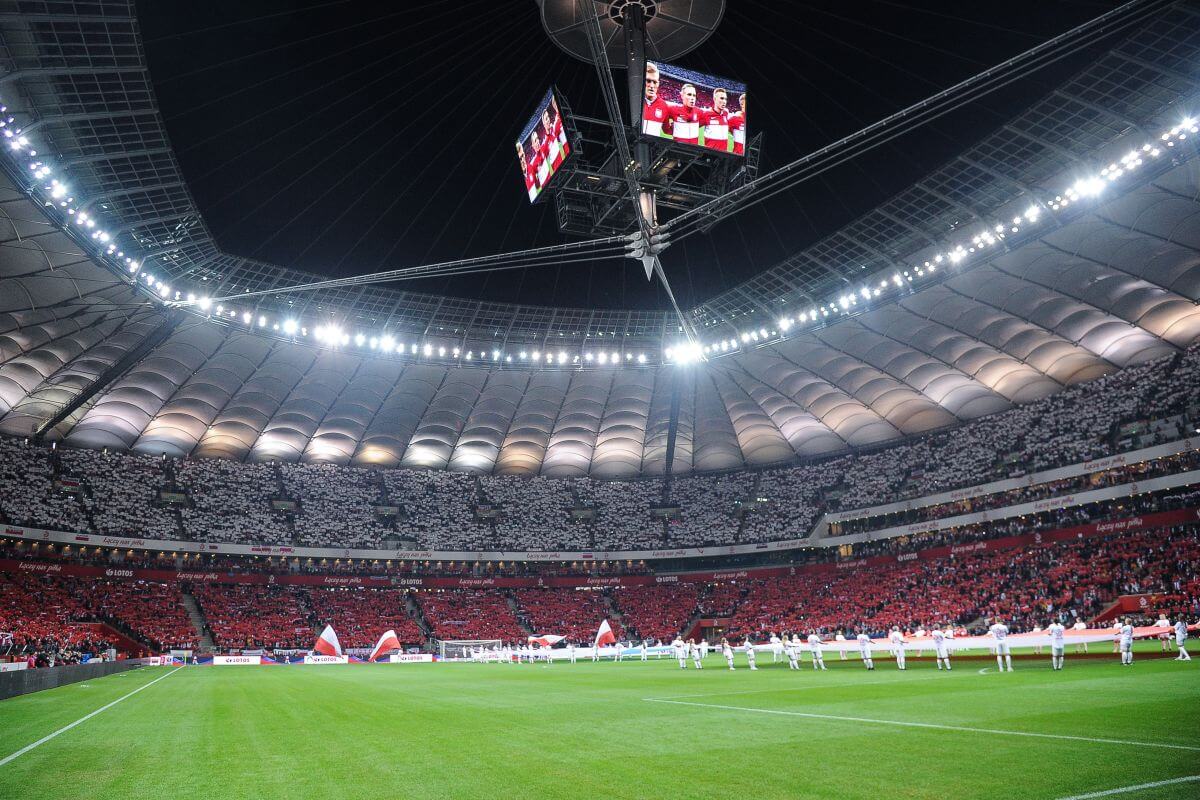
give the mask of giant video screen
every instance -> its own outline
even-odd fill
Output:
[[[745,84],[673,65],[648,61],[646,65],[644,97],[640,127],[643,136],[699,147],[707,151],[744,156],[747,137]]]
[[[571,148],[566,136],[563,117],[555,90],[550,88],[515,142],[520,168],[530,202],[534,202],[545,188],[551,183],[556,173],[570,154]]]

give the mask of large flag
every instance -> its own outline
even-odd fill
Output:
[[[566,638],[562,635],[544,634],[541,635],[531,636],[527,637],[530,644],[538,644],[544,646],[550,647]]]
[[[380,638],[371,653],[368,661],[374,662],[383,655],[393,650],[401,649],[401,645],[394,630],[387,630]]]
[[[319,654],[329,656],[343,656],[342,649],[338,638],[331,625],[327,625],[322,632],[316,642],[313,648],[313,652]]]
[[[608,644],[612,644],[616,642],[616,638],[607,619],[605,619],[601,624],[596,635],[594,646],[599,647]]]

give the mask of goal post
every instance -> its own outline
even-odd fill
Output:
[[[498,639],[480,639],[478,640],[437,640],[437,649],[440,660],[472,660],[481,650],[485,658],[493,658],[494,649],[503,643]]]

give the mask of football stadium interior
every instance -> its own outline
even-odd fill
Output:
[[[0,4],[0,797],[37,798],[177,793],[238,798],[296,792],[482,797],[527,790],[557,796],[678,797],[1173,798],[1200,797],[1200,676],[1187,653],[1200,629],[1200,6],[1190,0],[972,5],[691,0],[536,0],[511,4],[254,1],[208,5],[126,0],[17,0]],[[434,77],[468,96],[423,100]]]

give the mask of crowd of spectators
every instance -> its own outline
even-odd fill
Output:
[[[565,636],[573,642],[586,643],[593,641],[601,621],[608,618],[615,636],[622,640],[626,635],[619,621],[615,619],[607,598],[601,591],[593,590],[532,588],[513,590],[513,596],[518,608],[518,617],[526,629],[535,634],[547,633]]]
[[[830,573],[804,573],[767,580],[747,580],[739,583],[740,598],[729,628],[734,635],[766,636],[771,632],[863,632],[880,636],[894,625],[906,630],[945,624],[983,629],[986,618],[1002,618],[1017,632],[1058,620],[1068,625],[1094,616],[1121,594],[1158,594],[1153,610],[1200,615],[1200,533],[1194,523],[1171,528],[1055,542],[1036,547],[973,551],[933,559],[891,563]]]
[[[623,550],[759,542],[805,536],[824,512],[860,509],[984,483],[1111,454],[1119,445],[1140,446],[1189,434],[1200,400],[1200,345],[1183,353],[1124,370],[955,428],[869,452],[833,456],[818,462],[763,470],[607,482],[586,477],[569,479],[469,475],[441,470],[367,469],[316,464],[237,463],[208,459],[165,459],[136,454],[57,449],[13,439],[0,439],[0,520],[61,530],[278,545],[378,548],[402,543],[422,550]],[[964,505],[979,509],[1030,495],[975,498]],[[650,509],[660,503],[680,509],[666,525]],[[1076,491],[1079,483],[1030,490],[1035,497],[1040,492]],[[176,493],[176,504],[160,503],[160,489]],[[957,509],[945,506],[921,514],[948,515]],[[379,513],[386,506],[400,509],[395,516]]]
[[[419,593],[419,604],[435,638],[445,640],[466,640],[495,639],[511,642],[523,641],[527,634],[520,624],[506,594],[502,591],[494,589],[460,589]]]

